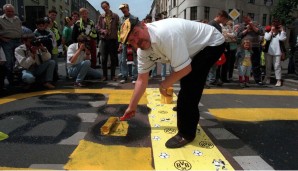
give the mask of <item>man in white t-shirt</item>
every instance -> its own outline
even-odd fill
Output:
[[[127,19],[122,26],[122,30],[119,37],[124,41],[128,41],[133,47],[137,49],[138,59],[138,78],[136,82],[134,91],[130,103],[121,120],[129,119],[135,115],[138,102],[144,93],[148,84],[149,72],[154,66],[155,62],[169,63],[173,71],[165,80],[161,82],[159,90],[162,95],[169,96],[165,90],[170,87],[176,82],[180,80],[180,84],[181,88],[178,96],[177,105],[177,120],[178,134],[168,140],[165,144],[167,148],[179,148],[189,143],[194,140],[200,116],[198,106],[204,87],[207,75],[211,67],[219,58],[224,51],[224,37],[216,28],[209,25],[192,21],[176,18],[170,18],[147,24],[131,19]]]
[[[101,73],[97,70],[91,68],[91,56],[89,40],[88,40],[87,36],[83,35],[79,35],[77,39],[78,43],[74,43],[69,46],[67,52],[67,64],[68,72],[69,76],[75,78],[76,80],[74,84],[75,87],[84,87],[85,85],[83,82],[86,76],[91,77],[94,79],[100,79],[101,77]]]

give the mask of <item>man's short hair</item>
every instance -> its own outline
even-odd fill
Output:
[[[85,35],[79,35],[77,39],[77,42],[83,43],[89,41],[88,37]]]
[[[3,9],[5,12],[6,8],[10,7],[14,9],[14,6],[11,4],[5,4],[4,6],[3,4]]]
[[[71,14],[71,16],[76,15],[80,16],[79,15],[79,12],[75,11],[74,10]]]
[[[226,11],[222,10],[220,12],[219,10],[218,16],[220,16],[228,19],[229,17],[228,13]]]
[[[102,1],[101,3],[101,7],[104,3],[107,4],[109,6],[110,6],[108,2],[106,1]]]
[[[57,11],[54,9],[52,9],[48,11],[49,15],[51,13],[53,13],[57,14]]]
[[[145,19],[151,19],[152,21],[152,16],[148,14],[148,16],[147,14]]]
[[[40,18],[36,20],[35,24],[37,25],[41,24],[45,24],[45,22],[44,18]]]

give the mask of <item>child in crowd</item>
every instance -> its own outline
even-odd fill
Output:
[[[132,74],[133,76],[132,72],[132,68],[134,64],[133,54],[133,50],[131,45],[129,43],[127,46],[127,62],[128,70],[128,74],[131,78]]]
[[[241,42],[241,47],[237,53],[236,56],[236,63],[238,64],[239,78],[240,85],[242,88],[247,87],[249,87],[248,82],[249,84],[249,78],[251,71],[252,66],[251,57],[253,52],[251,43],[249,39],[243,39],[242,44]]]

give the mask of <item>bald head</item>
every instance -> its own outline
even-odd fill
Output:
[[[5,4],[3,7],[3,10],[5,14],[8,18],[10,18],[14,17],[15,13],[15,10],[13,5],[9,4]]]

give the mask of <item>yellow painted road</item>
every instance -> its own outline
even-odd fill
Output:
[[[81,140],[78,146],[69,157],[69,161],[65,164],[64,169],[71,170],[215,170],[216,168],[214,161],[221,160],[225,162],[225,168],[229,170],[235,170],[206,134],[202,128],[198,125],[197,137],[192,143],[183,148],[177,149],[167,149],[164,145],[166,141],[177,133],[176,122],[176,113],[171,109],[176,104],[160,104],[160,95],[158,89],[147,89],[147,95],[143,96],[139,104],[146,104],[152,109],[150,114],[148,115],[151,128],[151,138],[152,146],[151,148],[139,147],[126,147],[125,144],[112,146]],[[54,94],[65,94],[69,93],[86,94],[105,94],[109,95],[108,104],[127,104],[129,101],[132,94],[132,90],[92,89],[66,89],[64,90],[59,90],[36,92],[10,96],[0,99],[0,104],[4,104],[10,102],[20,99],[28,98],[36,96]],[[0,169],[25,169],[23,168],[14,168],[0,167]],[[175,102],[177,97],[174,97]]]
[[[215,170],[216,168],[214,161],[222,160],[225,164],[225,169],[234,171],[233,167],[199,125],[198,126],[196,139],[188,145],[179,149],[167,149],[164,145],[166,141],[177,133],[176,122],[176,113],[172,109],[175,104],[160,104],[160,95],[158,89],[150,88],[146,90],[147,94],[142,97],[140,104],[146,105],[151,108],[151,112],[148,116],[151,127],[151,137],[152,147],[126,147],[125,144],[121,145],[105,145],[98,143],[90,142],[83,139],[69,157],[69,161],[65,164],[64,169],[71,170]],[[298,120],[298,109],[270,108],[214,108],[208,110],[220,120],[247,121],[254,122],[268,120]],[[17,100],[41,95],[74,93],[81,94],[108,94],[108,104],[128,104],[133,91],[129,90],[99,89],[64,89],[60,90],[45,91],[21,94],[6,97],[0,99],[0,105]],[[273,96],[298,96],[298,91],[252,90],[237,90],[209,89],[204,91],[204,95],[215,94],[230,94],[260,96],[258,95]],[[19,169],[23,170],[25,168],[18,168],[0,167],[1,170],[14,170]],[[174,102],[178,99],[175,95]]]

